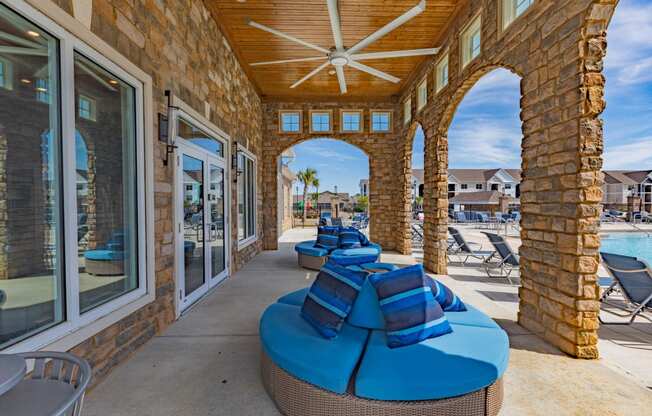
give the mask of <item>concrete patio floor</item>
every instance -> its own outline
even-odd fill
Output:
[[[262,253],[195,306],[163,334],[154,338],[89,393],[85,405],[84,415],[153,415],[279,415],[260,383],[258,320],[265,307],[286,292],[309,285],[315,273],[297,267],[292,243],[310,238],[314,229],[291,230],[282,237],[279,251]],[[441,276],[442,281],[455,290],[463,299],[490,314],[510,335],[511,352],[510,365],[505,376],[506,388],[505,401],[501,415],[624,415],[647,414],[652,408],[652,392],[644,387],[640,380],[609,364],[608,360],[586,361],[569,358],[516,324],[513,295],[503,287],[485,286],[480,277],[457,274],[451,269],[451,276]],[[409,265],[416,261],[414,257],[388,253],[381,260]]]

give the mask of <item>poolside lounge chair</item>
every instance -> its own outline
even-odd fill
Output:
[[[629,312],[623,315],[615,314],[618,316],[630,318],[625,322],[605,322],[600,318],[600,322],[605,324],[624,325],[628,325],[632,323],[638,315],[647,310],[652,312],[652,270],[646,262],[635,257],[621,255],[603,252],[600,253],[603,262],[608,272],[613,279],[613,283],[604,291],[599,301]],[[626,306],[619,305],[606,300],[616,289],[619,289],[627,303]]]
[[[506,278],[512,285],[511,273],[516,270],[519,270],[520,264],[518,255],[513,251],[511,247],[503,237],[493,233],[483,232],[488,238],[495,250],[495,251],[492,257],[498,258],[499,262],[492,262],[488,261],[484,263],[486,273],[490,277],[499,277]],[[497,269],[501,272],[497,275],[491,275],[491,269]]]
[[[453,213],[453,217],[454,221],[460,223],[464,223],[468,222],[465,212],[461,211],[457,211]]]
[[[461,263],[465,266],[469,259],[470,258],[480,259],[482,262],[486,262],[490,260],[494,253],[491,251],[487,251],[475,250],[471,248],[471,244],[477,244],[475,243],[468,243],[457,229],[453,227],[448,227],[449,233],[454,241],[449,246],[447,252],[450,263],[451,259],[451,256],[455,255],[459,257]],[[463,261],[461,257],[465,257]]]

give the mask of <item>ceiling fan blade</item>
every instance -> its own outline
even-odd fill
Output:
[[[338,7],[338,0],[327,0],[327,3],[330,21],[331,27],[336,48],[339,52],[343,50],[343,39],[341,30],[341,26]]]
[[[329,50],[302,40],[290,35],[284,33],[277,30],[250,20],[248,23],[249,26],[262,30],[283,38],[290,41],[300,44],[305,47],[313,49],[326,54],[330,52]]]
[[[359,70],[373,75],[391,82],[396,83],[400,82],[400,79],[391,75],[373,68],[355,61],[349,61],[348,65]]]
[[[327,57],[325,56],[319,56],[321,57],[316,57],[302,58],[282,60],[270,61],[251,63],[250,66],[258,66],[265,65],[280,64],[287,63],[302,62],[315,61],[327,59]]]
[[[418,4],[400,16],[359,42],[348,50],[349,54],[353,54],[357,51],[363,49],[373,42],[387,34],[421,13],[426,9],[426,0],[421,0]]]
[[[342,66],[336,66],[336,68],[337,76],[340,88],[341,94],[343,94],[347,93],[347,88],[346,81],[344,73],[344,70]]]
[[[440,48],[426,48],[424,49],[403,50],[399,51],[375,52],[351,55],[350,58],[357,60],[375,59],[388,58],[395,58],[416,56],[429,55],[433,55],[437,54]]]
[[[298,86],[302,83],[318,73],[319,72],[325,68],[331,63],[329,62],[325,62],[305,76],[298,81],[291,85],[290,88],[294,88]]]

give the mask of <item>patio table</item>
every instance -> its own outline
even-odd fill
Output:
[[[2,395],[17,385],[24,377],[26,373],[26,363],[24,358],[16,355],[4,354],[0,354],[0,395]]]

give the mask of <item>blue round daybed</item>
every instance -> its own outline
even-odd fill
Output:
[[[452,333],[404,347],[391,349],[387,346],[383,318],[375,291],[367,279],[339,335],[333,339],[326,339],[301,317],[301,306],[309,288],[297,290],[284,296],[265,310],[260,322],[263,384],[282,414],[289,416],[317,415],[322,416],[402,415],[456,416],[497,415],[502,405],[503,393],[502,377],[507,367],[509,355],[509,342],[506,333],[488,316],[467,304],[466,312],[445,312],[453,329]]]
[[[345,265],[364,263],[373,263],[378,259],[382,251],[381,246],[371,242],[366,246],[355,248],[329,250],[325,248],[315,246],[316,240],[309,240],[295,244],[295,250],[298,254],[298,264],[302,267],[314,270],[319,270],[331,256],[338,264]]]

